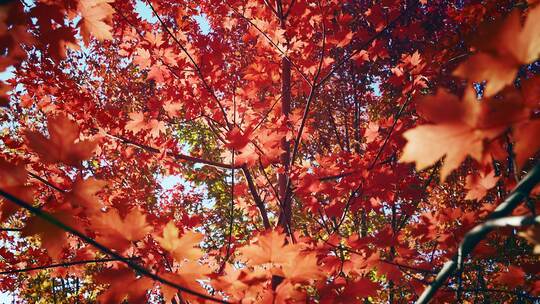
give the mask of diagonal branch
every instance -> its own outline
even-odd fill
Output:
[[[519,205],[521,201],[525,200],[534,186],[540,182],[540,164],[537,164],[520,182],[512,192],[487,218],[486,222],[477,226],[467,233],[461,243],[457,254],[450,261],[446,262],[432,283],[423,292],[415,304],[426,304],[432,299],[436,292],[445,282],[448,278],[459,266],[462,262],[464,257],[471,253],[479,242],[491,231],[495,228],[509,225],[514,226],[527,224],[540,223],[540,218],[536,217],[526,219],[521,217],[513,218],[503,218],[508,215]]]
[[[204,159],[196,157],[178,153],[174,153],[167,151],[165,155],[172,157],[177,160],[181,160],[190,162],[194,163],[198,163],[207,165],[222,169],[232,169],[237,167],[231,164],[222,163]],[[107,136],[120,141],[124,143],[138,148],[151,153],[158,154],[163,152],[158,149],[153,147],[138,143],[123,137],[109,134],[105,134]]]
[[[117,10],[117,12],[122,18],[128,24],[135,30],[141,39],[144,39],[145,36],[142,33],[121,11],[122,10]],[[176,78],[180,80],[183,79],[173,67],[161,58],[157,58]],[[199,117],[204,117],[207,121],[209,126],[218,138],[219,138],[218,134],[217,133],[212,127],[213,122],[217,123],[214,119],[210,117],[205,115],[200,115]],[[181,71],[198,72],[195,70],[190,70],[184,69]],[[190,119],[192,120],[196,119],[195,117],[194,119]],[[154,54],[156,57],[158,56]]]
[[[22,269],[10,270],[0,272],[0,275],[6,275],[20,273],[33,271],[37,270],[41,270],[62,267],[67,267],[71,266],[87,264],[96,263],[101,263],[115,261],[121,261],[116,258],[106,258],[104,259],[83,260],[77,261],[68,262],[39,266],[31,267]],[[132,258],[133,261],[136,258]]]
[[[241,168],[244,175],[248,184],[249,189],[255,201],[255,203],[259,210],[262,218],[265,229],[270,229],[271,227],[268,217],[267,211],[264,202],[261,198],[257,191],[257,189],[253,180],[253,178],[248,168],[244,164]]]
[[[264,0],[265,5],[269,7],[274,14],[279,18],[278,12],[276,10],[268,1],[269,0]]]
[[[146,276],[162,284],[207,300],[219,303],[229,303],[226,301],[215,298],[175,283],[155,273],[151,270],[123,256],[76,229],[62,222],[47,212],[40,209],[0,189],[0,196],[25,209],[49,223],[77,237],[86,243],[94,247],[103,253],[108,255],[120,261],[125,264],[130,268],[142,275]]]
[[[22,230],[21,228],[0,228],[0,232],[18,232]]]
[[[288,9],[283,13],[283,18],[285,18],[286,19],[289,15],[292,10],[293,7],[295,3],[295,0],[292,0],[289,5]]]
[[[316,84],[322,70],[322,66],[324,61],[326,42],[326,30],[325,17],[323,14],[322,23],[322,40],[321,53],[317,71],[312,82],[315,85],[312,85],[308,99],[305,106],[304,111],[299,129],[295,141],[294,145],[290,164],[289,169],[293,166],[297,155],[306,121],[309,114],[310,107],[312,102],[315,97],[319,84]],[[288,185],[290,180],[288,179]],[[283,200],[286,202],[286,199]]]
[[[28,172],[28,175],[35,179],[39,180],[42,183],[57,191],[62,193],[66,193],[66,190],[60,188],[43,178],[37,175],[32,172]]]

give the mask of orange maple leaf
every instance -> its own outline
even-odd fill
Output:
[[[130,120],[126,124],[125,129],[134,133],[132,134],[136,134],[143,130],[149,130],[150,136],[155,138],[159,136],[159,134],[165,132],[165,123],[156,119],[151,119],[149,122],[145,121],[144,114],[141,112],[134,112],[129,114]]]
[[[182,286],[203,294],[208,293],[201,285],[199,281],[207,279],[211,272],[210,268],[206,265],[202,265],[195,261],[187,261],[181,265],[176,273],[165,274],[162,276],[166,278],[170,281]],[[167,304],[168,302],[169,304],[176,294],[178,294],[178,289],[166,285],[161,285],[161,289]],[[184,300],[188,300],[196,302],[199,298],[186,293],[182,293],[182,297]]]
[[[354,303],[359,298],[364,298],[376,295],[378,290],[381,288],[380,284],[372,281],[369,278],[365,277],[357,280],[346,285],[343,291],[340,296],[343,303],[350,302]]]
[[[237,151],[243,149],[250,141],[250,137],[252,132],[252,128],[248,128],[242,132],[239,128],[235,126],[233,129],[228,132],[227,131],[226,138],[227,142],[226,147]]]
[[[24,165],[13,165],[1,159],[0,160],[0,189],[26,202],[32,202],[34,190],[32,186],[26,186],[27,177],[28,175]],[[4,221],[18,210],[21,208],[17,205],[0,198],[0,221]]]
[[[148,68],[151,64],[151,55],[149,51],[147,49],[143,48],[137,48],[137,53],[134,57],[133,62],[138,65],[142,69]]]
[[[54,117],[49,117],[47,124],[50,138],[47,138],[38,132],[30,131],[25,131],[25,135],[28,141],[28,146],[39,155],[42,160],[48,163],[54,163],[61,162],[68,165],[75,166],[80,166],[82,161],[90,158],[97,145],[97,140],[83,140],[79,141],[79,128],[77,124],[63,115]]]
[[[296,245],[286,244],[284,234],[274,230],[266,232],[259,236],[258,240],[254,243],[238,249],[242,256],[248,260],[251,265],[259,265],[269,263],[286,264],[293,260],[299,253],[299,249]]]
[[[153,287],[153,281],[146,277],[137,278],[132,270],[124,266],[120,266],[119,268],[115,268],[107,269],[99,273],[94,276],[94,281],[100,284],[106,284],[111,285],[103,293],[98,296],[99,303],[110,304],[124,303],[122,302],[127,299],[129,303],[147,303],[146,298],[147,291]]]
[[[80,0],[78,6],[78,10],[81,14],[81,19],[78,24],[80,28],[82,38],[85,44],[88,45],[90,40],[90,34],[99,40],[112,40],[113,38],[111,32],[112,27],[106,23],[112,19],[112,15],[115,11],[109,3],[115,2],[112,0]]]
[[[510,288],[514,288],[523,285],[525,282],[525,273],[522,268],[515,266],[510,265],[512,266],[508,266],[508,271],[504,272],[499,272],[495,279],[496,282],[502,285]]]
[[[516,141],[515,148],[517,166],[521,167],[525,164],[527,160],[535,154],[540,148],[540,120],[532,120],[519,125],[514,129],[514,133]]]
[[[460,77],[469,79],[472,82],[478,82],[487,81],[485,89],[485,96],[489,97],[494,95],[507,85],[513,82],[517,74],[518,69],[521,65],[528,64],[536,60],[540,53],[540,14],[540,5],[530,11],[526,20],[523,26],[521,25],[520,14],[519,10],[514,10],[505,20],[503,24],[499,26],[495,26],[495,29],[490,29],[493,34],[486,41],[483,34],[480,47],[482,51],[470,57],[457,68],[453,74]]]
[[[136,134],[142,130],[145,129],[147,124],[144,119],[144,114],[141,112],[134,112],[129,114],[130,119],[131,120],[126,123],[125,129],[134,133],[132,134]]]
[[[519,236],[525,239],[532,245],[533,245],[533,253],[536,254],[540,254],[540,226],[536,225],[534,226],[529,228],[528,230],[524,231],[518,233]]]
[[[297,285],[293,284],[290,282],[285,281],[277,286],[275,292],[269,289],[265,289],[261,294],[262,299],[256,299],[253,303],[271,304],[276,303],[307,303],[310,301],[306,300],[306,293],[300,289]]]
[[[153,230],[147,223],[145,215],[137,208],[133,208],[124,218],[121,217],[117,209],[112,209],[105,213],[99,214],[95,214],[93,217],[92,226],[99,235],[98,240],[108,247],[122,251],[128,248],[132,242],[140,240]]]
[[[468,155],[478,161],[482,161],[484,148],[484,141],[495,138],[513,123],[523,118],[525,114],[522,99],[512,91],[507,94],[506,99],[493,101],[489,100],[477,101],[473,89],[467,91],[462,102],[456,96],[439,89],[435,96],[425,96],[419,101],[418,110],[421,115],[435,124],[421,125],[407,131],[403,135],[408,141],[400,158],[400,162],[416,162],[416,170],[422,170],[432,165],[441,158],[446,156],[440,172],[442,181],[465,160]]]
[[[156,237],[156,239],[163,248],[172,254],[176,261],[182,262],[186,259],[191,260],[196,260],[202,257],[202,250],[198,246],[204,237],[202,234],[191,231],[187,231],[179,238],[179,230],[172,220],[165,227],[163,231],[163,237]]]
[[[234,160],[236,165],[240,166],[244,164],[248,166],[253,166],[258,161],[259,157],[256,148],[253,144],[248,144],[242,149],[238,152],[238,155],[236,155]]]
[[[317,263],[317,257],[313,252],[312,254],[302,255],[303,254],[297,255],[294,259],[290,259],[287,263],[285,263],[282,270],[285,278],[293,283],[300,283],[312,280],[315,280],[324,277],[324,275]]]
[[[42,245],[47,251],[50,257],[54,259],[58,259],[61,257],[63,250],[68,244],[68,235],[66,231],[52,224],[38,216],[34,216],[26,221],[26,225],[21,232],[23,236],[39,235]],[[76,227],[75,217],[73,216],[74,212],[67,204],[62,206],[49,214],[57,220],[71,227]]]
[[[488,190],[494,187],[497,183],[500,177],[495,176],[495,172],[491,170],[491,172],[487,174],[481,173],[478,175],[471,174],[466,177],[466,183],[465,188],[469,190],[465,198],[467,200],[480,200],[486,195]]]
[[[380,127],[379,124],[378,124],[374,122],[370,122],[366,128],[365,131],[364,136],[366,140],[366,143],[370,143],[376,140],[379,135],[379,131]]]
[[[266,269],[256,268],[252,271],[248,271],[248,269],[238,269],[226,263],[224,273],[216,279],[211,281],[212,286],[216,289],[227,290],[227,295],[237,300],[249,298],[246,294],[256,288],[260,288],[262,282],[266,282],[272,276]]]
[[[69,201],[74,208],[81,207],[90,214],[98,212],[103,206],[98,199],[97,194],[99,192],[107,185],[106,181],[96,179],[91,177],[85,180],[81,179],[77,179],[73,185],[71,191],[66,194],[66,200]]]

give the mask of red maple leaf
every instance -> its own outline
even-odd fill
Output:
[[[27,139],[29,147],[38,154],[43,161],[49,163],[56,163],[60,162],[72,166],[80,166],[82,161],[90,158],[93,154],[93,152],[97,145],[97,140],[79,140],[80,135],[78,125],[63,115],[53,117],[49,117],[47,122],[49,138],[45,137],[41,133],[32,131],[25,131],[25,135]]]

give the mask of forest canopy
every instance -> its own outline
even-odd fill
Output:
[[[321,0],[7,0],[0,3],[0,300],[16,303],[515,303],[540,302],[540,216],[535,215],[540,203],[540,6],[537,1],[419,0],[393,1]]]

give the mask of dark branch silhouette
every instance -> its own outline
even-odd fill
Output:
[[[477,226],[467,233],[464,238],[459,247],[458,253],[450,261],[446,262],[432,283],[425,289],[416,302],[416,304],[426,304],[432,299],[436,292],[457,269],[461,269],[461,265],[465,257],[472,252],[478,243],[490,232],[497,227],[505,226],[513,224],[520,226],[526,224],[532,224],[540,220],[538,218],[528,219],[521,218],[516,220],[515,218],[503,218],[512,212],[521,202],[527,198],[534,186],[540,182],[540,164],[536,164],[520,182],[512,192],[487,218],[486,222]]]

